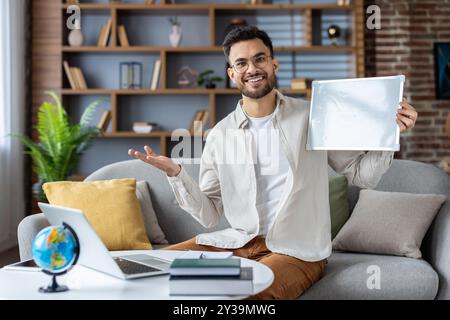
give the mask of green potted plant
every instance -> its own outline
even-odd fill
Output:
[[[102,129],[90,125],[93,115],[100,101],[95,101],[88,105],[84,111],[79,122],[72,125],[64,108],[61,103],[60,98],[53,92],[45,92],[53,98],[54,103],[48,102],[44,102],[39,108],[36,129],[38,133],[38,141],[34,142],[29,137],[19,134],[13,135],[21,140],[27,149],[26,154],[30,155],[33,160],[33,167],[38,176],[39,181],[33,185],[33,194],[36,199],[40,201],[46,201],[45,195],[42,189],[42,185],[46,182],[59,181],[67,180],[70,175],[78,163],[80,156],[88,147],[91,139],[99,135],[102,131]]]
[[[214,72],[213,70],[209,69],[204,71],[199,74],[197,80],[197,84],[200,86],[204,84],[206,88],[211,89],[215,88],[216,86],[215,82],[219,82],[223,81],[223,78],[217,76],[213,76]]]

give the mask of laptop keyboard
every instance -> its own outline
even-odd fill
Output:
[[[124,259],[118,258],[114,258],[115,261],[124,274],[128,274],[128,275],[144,273],[159,271],[161,271],[161,269],[154,268],[149,266],[138,263]]]

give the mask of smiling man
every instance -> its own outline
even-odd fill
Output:
[[[350,184],[365,188],[374,188],[391,164],[394,153],[377,151],[306,151],[306,141],[310,103],[304,100],[284,96],[275,87],[279,65],[273,54],[272,42],[265,32],[254,27],[237,28],[228,34],[223,44],[224,52],[229,64],[228,75],[240,90],[242,97],[235,110],[217,124],[209,133],[202,156],[198,183],[187,174],[183,167],[169,158],[156,154],[146,145],[144,153],[130,149],[128,154],[165,171],[179,205],[205,227],[214,227],[224,214],[231,227],[224,230],[199,235],[192,239],[166,248],[176,250],[193,250],[232,251],[235,255],[256,260],[268,266],[274,272],[274,282],[269,288],[250,298],[261,299],[295,299],[320,279],[331,251],[330,213],[328,193],[328,165],[347,178]],[[396,120],[401,132],[413,127],[417,118],[417,111],[403,100]]]

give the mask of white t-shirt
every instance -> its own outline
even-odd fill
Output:
[[[253,153],[256,157],[255,170],[257,189],[256,205],[260,220],[260,224],[259,235],[266,236],[275,220],[278,209],[279,202],[283,193],[289,168],[289,164],[279,139],[279,135],[272,125],[272,121],[273,113],[267,116],[256,118],[248,116],[249,122],[249,128],[253,138]]]

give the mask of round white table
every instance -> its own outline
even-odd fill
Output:
[[[174,299],[172,300],[190,299],[215,300],[242,299],[247,296],[169,296],[169,275],[162,275],[130,280],[122,280],[77,264],[67,274],[57,277],[58,284],[68,286],[70,290],[62,293],[42,293],[38,292],[39,287],[46,286],[50,283],[51,277],[39,271],[17,271],[0,269],[0,299],[49,299],[53,300],[57,299],[86,300],[99,299],[104,300],[147,300],[152,299],[165,300]],[[254,294],[261,292],[272,284],[274,278],[273,273],[268,267],[258,262],[240,257],[242,267],[253,267]],[[112,256],[132,254],[148,254],[171,261],[186,251],[158,250],[135,250],[131,251],[110,252]]]

